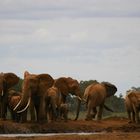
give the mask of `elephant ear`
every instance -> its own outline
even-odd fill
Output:
[[[105,86],[107,94],[107,97],[109,97],[113,95],[117,92],[117,87],[114,85],[108,82],[103,82],[100,84],[103,84]]]
[[[48,74],[40,74],[36,76],[39,82],[39,87],[40,89],[44,89],[45,86],[45,90],[49,88],[53,85],[54,81],[54,79]]]
[[[19,77],[13,73],[5,73],[4,76],[6,88],[8,89],[12,87],[18,83],[19,81]]]
[[[67,81],[67,78],[63,77],[56,79],[54,85],[54,86],[58,88],[59,90],[63,95],[67,95],[69,93],[69,89]]]
[[[77,94],[74,92],[78,92],[75,90],[79,90],[80,93],[80,88],[79,84],[77,80],[73,79],[70,77],[68,77],[67,80],[68,85],[69,89],[69,92],[73,94]]]

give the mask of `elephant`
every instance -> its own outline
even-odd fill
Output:
[[[129,122],[134,122],[139,123],[140,120],[139,119],[140,103],[140,91],[135,91],[131,90],[133,91],[129,91],[126,96],[125,99],[125,103],[126,109],[128,114]]]
[[[45,105],[46,109],[46,115],[49,115],[50,120],[52,121],[56,121],[56,120],[59,116],[59,111],[58,111],[60,107],[61,101],[61,94],[58,89],[59,88],[57,88],[53,86],[49,88],[45,94],[45,99],[46,107]]]
[[[66,104],[61,103],[63,104],[60,104],[60,116],[62,120],[63,118],[65,121],[66,123],[68,119],[68,113],[69,109],[68,108],[68,104],[64,103]]]
[[[65,104],[66,102],[66,97],[67,97],[70,92],[71,94],[76,96],[78,100],[77,100],[78,102],[77,107],[75,120],[77,120],[79,115],[81,100],[81,95],[80,86],[78,81],[70,77],[61,77],[57,79],[56,79],[54,83],[54,86],[57,87],[60,92],[62,96],[61,100],[63,100],[60,102]]]
[[[17,84],[18,84],[19,80],[19,78],[16,74],[12,73],[0,73],[0,118],[4,120],[5,120],[7,115],[8,99],[8,90]]]
[[[22,90],[22,97],[20,101],[14,109],[17,113],[21,113],[21,112],[26,110],[29,105],[30,105],[32,109],[31,114],[31,120],[34,121],[35,119],[33,113],[34,115],[34,110],[35,112],[37,117],[36,120],[37,122],[41,123],[45,121],[46,121],[45,106],[45,93],[49,87],[50,88],[53,85],[54,81],[54,79],[48,74],[31,74],[27,71],[25,71],[24,76],[24,80]]]
[[[21,98],[21,92],[20,92],[13,90],[9,90],[8,93],[8,104],[9,110],[11,113],[12,120],[18,122],[23,122],[27,121],[27,111],[21,113],[17,113],[13,111],[14,107],[17,105]]]
[[[104,106],[107,110],[108,109],[104,104],[106,98],[111,96],[115,94],[117,91],[117,87],[114,85],[108,82],[102,82],[100,83],[96,83],[96,84],[94,83],[90,85],[86,88],[84,93],[83,100],[85,100],[87,104],[86,103],[87,107],[87,111],[86,120],[90,120],[95,117],[96,113],[97,113],[97,120],[101,120],[102,118],[102,114]],[[96,108],[98,106],[99,106],[99,110],[97,112]],[[91,114],[91,111],[93,111],[93,114]]]
[[[55,121],[59,119],[63,119],[62,118],[66,121],[67,121],[68,109],[68,104],[64,103],[66,104],[62,103],[61,97],[62,99],[62,96],[60,92],[56,87],[53,86],[47,90],[45,98],[46,100],[46,113],[49,114],[50,119],[51,121]]]

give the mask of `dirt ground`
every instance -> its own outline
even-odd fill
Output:
[[[89,140],[93,139],[98,140],[124,140],[140,140],[140,124],[130,124],[126,118],[115,117],[111,117],[111,118],[104,119],[100,121],[93,120],[91,121],[80,120],[76,121],[70,120],[67,122],[62,121],[56,122],[51,122],[43,124],[31,123],[30,122],[22,124],[18,123],[15,123],[11,121],[0,121],[0,133],[3,134],[12,134],[23,133],[25,134],[32,133],[72,133],[87,132],[94,133],[96,132],[100,134],[84,135],[72,135],[62,136],[64,135],[58,136],[39,137],[35,137],[25,138],[29,140],[35,139],[38,140],[58,140],[62,140],[66,139],[68,140],[72,139],[81,140]],[[8,137],[1,137],[0,135],[0,139],[6,140],[10,140],[21,139],[19,140],[26,139],[23,137],[10,138]]]

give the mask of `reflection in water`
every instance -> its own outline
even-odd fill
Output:
[[[106,132],[95,133],[97,132],[93,133],[86,133],[82,132],[84,133],[80,132],[82,133],[51,133],[43,134],[39,133],[27,134],[0,134],[0,137],[39,137],[50,136],[54,136],[67,135],[85,135],[98,134],[103,134]]]

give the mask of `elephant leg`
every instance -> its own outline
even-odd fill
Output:
[[[14,110],[10,110],[12,119],[14,122],[19,122],[20,121],[20,117],[19,116],[21,115],[15,112],[12,111]]]
[[[61,118],[61,113],[59,105],[56,109],[57,117],[58,120],[62,119]]]
[[[67,117],[67,114],[68,113],[64,112],[63,117],[65,121],[66,123],[68,119]]]
[[[65,123],[66,122],[68,121],[68,110],[65,110],[64,113],[63,117],[64,116]]]
[[[27,113],[28,111],[27,110],[25,111],[20,114],[20,118],[22,123],[27,122]]]
[[[138,107],[137,109],[133,103],[132,107],[133,105],[133,109],[135,114],[135,119],[136,123],[139,123],[139,112]]]
[[[136,123],[139,123],[139,112],[137,108],[136,113]]]
[[[9,109],[11,116],[11,118],[14,122],[15,120],[15,112],[12,111],[12,109]]]
[[[132,111],[132,122],[135,122],[135,113],[136,112]]]
[[[97,120],[101,120],[102,119],[102,115],[104,104],[103,104],[99,106],[99,108],[97,116]]]
[[[87,113],[85,121],[86,120],[91,120],[92,119],[91,112],[92,108],[91,103],[89,100],[87,107]]]
[[[97,110],[96,107],[92,109],[93,113],[92,117],[95,118],[96,114],[97,114]]]
[[[2,117],[5,121],[6,118],[7,110],[8,105],[7,107],[7,102],[3,100],[2,101],[2,109],[1,114],[2,112]]]
[[[129,111],[127,111],[129,122],[130,124],[132,121],[131,112]]]
[[[0,95],[0,118],[2,118],[2,97]]]
[[[37,121],[39,121],[39,105],[35,105],[35,108]]]
[[[36,96],[34,96],[32,102],[33,100],[34,106],[34,107],[36,114],[36,118],[39,123],[39,109],[40,101],[40,97]]]
[[[52,119],[51,113],[50,110],[49,104],[46,100],[45,105],[45,116],[47,121]]]
[[[20,122],[20,118],[21,114],[15,113],[15,120],[16,122]]]
[[[40,99],[40,103],[38,107],[38,113],[37,111],[38,115],[38,121],[41,122],[41,123],[46,121],[47,120],[46,116],[45,107],[45,98],[41,97]]]
[[[68,119],[68,105],[66,104],[61,104],[60,109],[60,114],[61,118],[65,120],[66,123]]]
[[[54,119],[52,109],[53,108],[49,108],[49,113],[48,111],[49,115],[49,118],[52,122]]]
[[[35,110],[35,106],[33,101],[32,98],[29,106],[30,115],[31,121],[35,121],[36,119]]]

